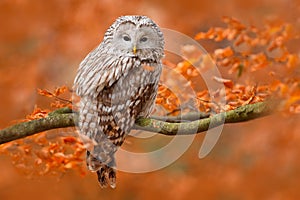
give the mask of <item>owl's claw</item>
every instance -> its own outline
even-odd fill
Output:
[[[98,181],[99,183],[101,188],[107,188],[105,187],[110,186],[112,188],[116,188],[116,173],[114,169],[107,166],[103,166],[97,171]]]
[[[95,157],[91,155],[89,151],[87,151],[86,163],[89,170],[93,172],[95,172],[99,170],[102,165],[101,162],[98,161]]]

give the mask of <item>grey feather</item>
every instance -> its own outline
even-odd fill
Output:
[[[79,109],[79,121],[78,125],[80,134],[85,140],[87,148],[87,163],[89,170],[97,172],[99,182],[101,187],[105,187],[109,186],[114,188],[116,185],[116,176],[114,154],[122,143],[134,124],[135,120],[140,116],[146,117],[151,113],[155,100],[157,94],[158,84],[162,68],[161,60],[164,55],[164,42],[163,35],[158,26],[149,18],[145,16],[122,16],[117,19],[108,29],[101,44],[85,57],[79,67],[74,83],[74,88],[77,95],[81,97]]]

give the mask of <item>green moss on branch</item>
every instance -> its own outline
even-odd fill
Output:
[[[236,109],[222,113],[220,113],[210,117],[200,114],[198,120],[187,122],[180,122],[172,123],[166,121],[174,121],[174,119],[160,118],[156,119],[146,118],[139,118],[136,122],[134,128],[135,129],[155,132],[166,135],[178,135],[176,134],[185,135],[199,133],[220,125],[224,123],[236,123],[246,121],[265,116],[271,113],[272,107],[263,102],[242,106]],[[45,118],[34,120],[13,125],[4,129],[0,130],[0,144],[1,144],[25,137],[41,132],[53,129],[71,127],[75,126],[78,120],[78,115],[68,108],[62,108],[52,112]],[[193,119],[195,118],[195,114],[193,114]],[[175,120],[179,120],[181,118],[176,118]],[[189,119],[184,117],[181,119]]]

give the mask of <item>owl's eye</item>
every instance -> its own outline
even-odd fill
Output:
[[[145,42],[149,39],[146,37],[142,37],[141,39],[140,37],[140,42]]]
[[[126,41],[130,41],[131,40],[129,36],[125,35],[124,37],[123,35],[123,40]]]

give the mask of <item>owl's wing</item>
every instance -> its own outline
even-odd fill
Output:
[[[82,61],[78,70],[77,75],[74,82],[74,88],[78,96],[83,96],[90,95],[88,96],[98,95],[102,91],[105,86],[110,86],[118,80],[122,76],[127,74],[135,65],[131,57],[119,57],[113,54],[109,54],[105,51],[102,51],[103,47],[101,44],[97,48],[87,55],[85,59]]]

